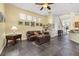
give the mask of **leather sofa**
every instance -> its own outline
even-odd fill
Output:
[[[34,32],[36,32],[40,34],[42,33],[39,31],[28,31],[26,34],[28,42],[29,41],[35,41],[36,39],[37,38],[33,35],[35,35]]]
[[[45,32],[41,33],[40,31],[28,31],[26,35],[27,36],[27,40],[30,41],[35,41],[36,44],[40,45],[50,41],[50,36],[49,32]],[[40,35],[38,36],[33,36],[35,35],[34,32],[36,32]]]

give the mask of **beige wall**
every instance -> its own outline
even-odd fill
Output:
[[[6,19],[6,22],[4,22],[0,23],[0,53],[1,53],[5,45],[5,40],[6,42],[5,38],[5,34],[8,34],[12,32],[11,29],[12,26],[16,26],[18,28],[17,32],[22,33],[23,37],[22,36],[23,39],[26,38],[26,33],[27,31],[36,30],[42,30],[43,28],[39,26],[34,27],[22,25],[18,25],[18,21],[20,20],[19,15],[19,13],[23,13],[27,15],[36,16],[41,18],[42,19],[42,23],[45,24],[49,23],[48,20],[50,19],[47,19],[47,16],[43,16],[29,11],[21,9],[11,5],[5,4],[0,4],[0,12],[1,12],[5,15]]]
[[[26,32],[30,30],[42,30],[42,27],[38,26],[33,27],[29,26],[22,25],[18,25],[18,21],[20,20],[19,15],[19,13],[23,13],[27,15],[36,16],[41,17],[43,25],[44,24],[48,23],[47,22],[47,21],[46,17],[43,16],[32,12],[21,9],[11,5],[6,4],[5,6],[6,18],[6,34],[13,32],[11,30],[12,25],[13,26],[17,26],[18,30],[18,32],[23,34],[23,38],[26,38]]]
[[[47,16],[47,23],[53,24],[53,17],[54,16],[51,15]]]
[[[4,41],[5,37],[4,34],[5,36],[5,23],[4,22],[0,22],[0,53],[1,53],[3,49],[5,44],[4,45],[5,41],[5,39]],[[4,15],[5,11],[4,8],[4,4],[0,4],[0,13],[1,11]]]
[[[75,28],[75,22],[77,22],[78,21],[79,23],[79,15],[78,15],[74,17],[76,18],[75,19],[73,25],[75,29],[79,29],[79,28]]]

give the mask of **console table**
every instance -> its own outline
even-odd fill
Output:
[[[6,46],[8,44],[8,40],[13,40],[13,44],[15,44],[17,39],[20,39],[21,42],[22,34],[13,34],[15,35],[11,34],[10,35],[6,35]]]

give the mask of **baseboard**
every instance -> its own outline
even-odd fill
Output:
[[[22,38],[22,40],[27,40],[27,38]]]
[[[3,45],[0,50],[0,54],[1,54],[3,50],[6,45],[5,41],[3,44]]]
[[[1,54],[5,46],[3,46],[0,51],[0,55]]]

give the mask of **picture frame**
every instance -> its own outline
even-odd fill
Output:
[[[0,13],[0,22],[4,22],[5,20],[4,21],[4,17],[1,11]]]
[[[31,22],[31,26],[35,26],[35,22]]]
[[[23,25],[23,22],[21,21],[18,22],[19,25]]]
[[[75,22],[75,28],[79,28],[79,21],[77,22]]]
[[[30,22],[25,22],[25,25],[28,26],[30,25]]]
[[[40,26],[43,26],[42,22],[41,24],[40,22]]]
[[[36,26],[39,26],[39,23],[36,23]]]

